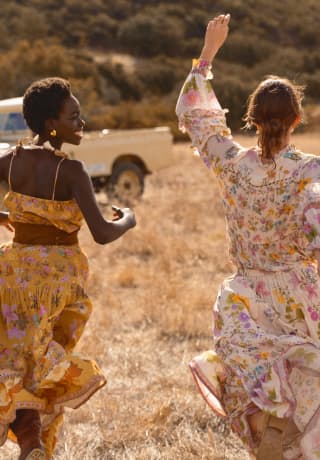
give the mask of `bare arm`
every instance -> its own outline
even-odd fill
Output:
[[[212,62],[215,56],[225,41],[228,35],[230,18],[230,14],[218,16],[209,22],[207,28],[204,40],[204,45],[200,57],[200,59]]]
[[[121,236],[131,228],[136,225],[134,214],[129,208],[113,208],[118,219],[111,221],[104,219],[96,200],[90,177],[83,167],[82,163],[76,160],[69,160],[67,165],[66,172],[71,185],[72,194],[79,206],[82,212],[91,233],[95,241],[100,244],[104,244],[112,242]]]

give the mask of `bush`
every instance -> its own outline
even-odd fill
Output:
[[[118,106],[104,106],[100,113],[92,116],[92,120],[96,128],[101,129],[105,128],[112,129],[128,129],[151,128],[158,126],[169,126],[177,129],[177,122],[174,110],[175,104],[175,100],[168,98],[164,99],[154,98],[150,98],[139,102],[135,102],[131,101],[127,102],[123,101]]]
[[[236,76],[230,75],[224,77],[223,82],[215,82],[215,90],[222,106],[230,110],[227,116],[228,124],[232,130],[237,131],[244,125],[243,118],[246,110],[247,100],[249,95],[252,91],[253,87],[251,83],[244,80],[239,80]]]
[[[248,67],[252,67],[258,63],[258,62],[267,60],[274,52],[274,47],[271,43],[261,39],[259,39],[259,46],[257,46],[257,37],[251,36],[243,35],[242,31],[237,31],[237,32],[230,34],[230,36],[219,54],[220,58],[230,62],[235,62]]]
[[[23,39],[26,40],[31,41],[42,38],[47,36],[49,30],[44,12],[34,8],[21,5],[18,6],[11,3],[5,5],[1,5],[1,10],[2,22],[0,25],[6,32],[3,36],[1,33],[1,47],[3,47],[3,38],[6,42],[6,36],[11,38],[10,42],[12,47],[12,38],[15,44]]]
[[[93,61],[83,54],[78,53],[72,53],[60,45],[48,45],[39,40],[31,44],[26,41],[19,42],[15,49],[6,53],[0,54],[0,72],[7,77],[2,82],[0,88],[0,98],[7,98],[22,95],[27,87],[35,80],[51,76],[58,76],[69,79],[72,78],[82,79],[91,78],[96,92],[99,93],[99,75]]]
[[[307,73],[302,75],[301,78],[301,82],[306,85],[306,89],[305,93],[306,95],[307,101],[317,101],[319,105],[320,103],[320,68],[319,70],[311,74]]]
[[[105,62],[99,66],[99,70],[100,74],[103,78],[105,80],[104,84],[105,88],[110,86],[118,89],[121,99],[129,100],[131,99],[136,100],[140,100],[143,93],[143,89],[139,81],[135,77],[135,76],[126,72],[125,71],[122,65],[118,63],[114,65],[110,62]]]
[[[90,46],[94,47],[98,47],[106,49],[113,49],[118,27],[118,23],[114,20],[110,18],[107,14],[99,14],[99,15],[91,17],[87,25],[89,32],[90,30],[88,40]]]
[[[139,13],[134,17],[129,19],[120,26],[118,34],[118,38],[122,46],[137,56],[143,56],[150,57],[162,54],[166,54],[170,56],[180,53],[181,44],[183,41],[183,32],[179,24],[172,18],[159,15],[150,16],[143,13]]]
[[[162,62],[162,60],[153,60],[152,62],[148,61],[145,61],[138,66],[136,72],[137,79],[139,80],[145,89],[144,92],[145,95],[155,94],[156,95],[161,95],[170,93],[174,88],[177,82],[177,77],[174,68],[169,65],[168,62]]]
[[[303,69],[304,57],[302,53],[296,49],[291,47],[281,47],[276,49],[275,49],[273,53],[269,57],[269,58],[259,63],[255,66],[254,71],[255,76],[259,79],[263,78],[266,74],[273,74],[283,76],[291,79],[295,79],[300,74],[302,69]]]

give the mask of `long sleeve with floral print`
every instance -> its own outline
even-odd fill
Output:
[[[179,119],[179,127],[183,132],[187,132],[191,139],[193,147],[195,148],[208,168],[213,167],[219,167],[219,163],[230,161],[240,151],[240,146],[233,141],[230,129],[227,127],[225,114],[229,110],[223,110],[216,96],[211,84],[212,74],[209,69],[202,69],[198,67],[199,61],[194,60],[193,67],[184,84],[180,93],[176,108],[176,113]],[[210,141],[210,147],[207,145]]]

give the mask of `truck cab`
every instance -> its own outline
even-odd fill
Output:
[[[27,126],[23,117],[22,110],[22,97],[17,97],[15,98],[6,99],[0,101],[0,149],[8,148],[10,145],[14,144],[19,140],[31,134]]]

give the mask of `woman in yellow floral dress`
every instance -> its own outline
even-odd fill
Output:
[[[80,337],[91,312],[92,306],[86,291],[88,272],[87,259],[79,246],[77,235],[84,217],[96,243],[105,244],[118,238],[136,224],[131,209],[114,208],[114,220],[108,221],[103,218],[96,201],[90,179],[81,162],[67,158],[60,150],[63,143],[80,144],[83,133],[84,123],[81,117],[79,103],[72,93],[68,81],[57,78],[49,78],[33,83],[26,92],[23,103],[24,116],[29,127],[37,136],[31,144],[19,146],[0,158],[0,180],[8,180],[9,190],[4,200],[9,213],[0,213],[0,224],[14,231],[13,243],[0,246],[0,441],[2,446],[8,436],[19,443],[21,451],[19,460],[51,458],[56,441],[58,429],[62,421],[64,407],[78,407],[106,382],[95,361],[71,352]]]
[[[228,417],[232,427],[240,436],[250,451],[260,460],[315,460],[320,458],[320,283],[318,272],[320,252],[320,158],[297,151],[290,143],[290,134],[301,119],[302,89],[286,79],[272,76],[261,82],[249,99],[246,120],[249,126],[255,126],[258,131],[258,146],[247,149],[242,147],[233,140],[225,120],[225,115],[208,80],[212,79],[211,62],[228,35],[229,15],[221,15],[209,22],[200,59],[193,62],[193,67],[183,86],[177,105],[177,111],[181,128],[188,132],[203,161],[217,176],[225,209],[231,256],[236,266],[236,273],[223,282],[214,307],[214,349],[194,358],[189,365],[201,393],[210,406],[219,414]]]

